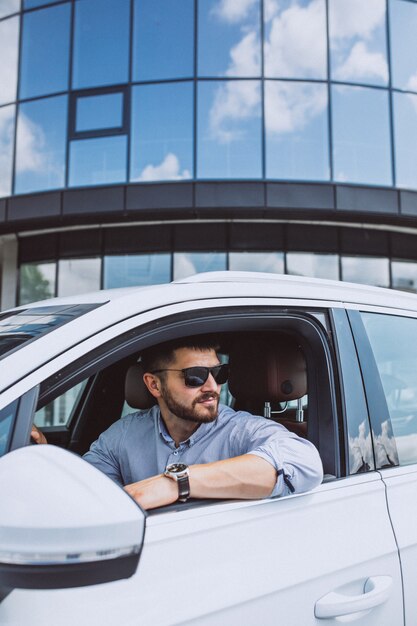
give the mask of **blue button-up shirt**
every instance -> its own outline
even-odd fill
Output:
[[[322,464],[316,448],[308,441],[289,431],[285,427],[270,420],[241,411],[237,411],[220,404],[218,416],[214,422],[201,424],[191,436],[177,446],[167,430],[157,406],[127,415],[116,422],[94,442],[84,458],[121,485],[126,485],[164,472],[167,464],[180,462],[189,465],[218,461],[249,453],[263,458],[277,469],[277,483],[271,495],[284,495],[291,492],[304,492],[320,484],[323,476]]]

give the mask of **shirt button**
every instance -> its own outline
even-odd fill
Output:
[[[173,453],[175,456],[178,455],[178,451],[176,449]]]

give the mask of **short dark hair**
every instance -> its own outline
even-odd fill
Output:
[[[213,350],[219,352],[219,343],[214,335],[199,335],[201,336],[184,337],[160,344],[147,349],[141,354],[141,360],[144,372],[150,372],[167,367],[175,360],[175,351],[181,348],[187,348],[199,351]]]

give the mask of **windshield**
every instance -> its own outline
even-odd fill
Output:
[[[26,344],[90,311],[100,306],[101,304],[93,304],[49,306],[28,308],[23,310],[14,310],[0,315],[0,359]]]

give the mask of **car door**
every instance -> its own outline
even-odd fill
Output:
[[[15,589],[0,603],[0,622],[6,626],[13,624],[46,625],[53,620],[62,626],[121,623],[125,625],[194,623],[199,624],[279,624],[295,626],[350,620],[369,626],[403,624],[401,575],[397,549],[387,510],[384,484],[374,468],[369,438],[368,416],[356,353],[345,313],[341,308],[333,313],[334,354],[326,347],[328,385],[334,386],[339,408],[331,418],[338,422],[339,442],[322,442],[322,446],[337,445],[340,471],[312,492],[275,499],[244,502],[204,502],[190,507],[176,506],[148,515],[141,558],[135,574],[126,580],[81,588],[42,590]],[[47,366],[48,373],[55,371],[62,382],[64,375],[63,360],[61,356]],[[89,345],[89,349],[104,345],[99,333]],[[81,349],[78,345],[75,358],[80,358]],[[252,318],[256,302],[251,300]],[[159,331],[163,325],[160,318],[157,325]],[[83,361],[88,362],[88,355],[84,354]]]
[[[417,624],[417,527],[415,521],[417,517],[417,323],[416,315],[406,311],[386,311],[367,309],[351,313],[352,323],[360,350],[361,362],[370,406],[377,465],[387,489],[387,501],[400,553],[403,577],[406,624],[410,626]]]

